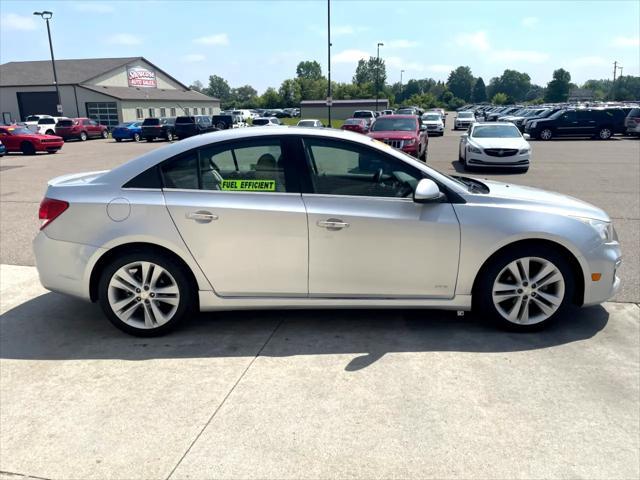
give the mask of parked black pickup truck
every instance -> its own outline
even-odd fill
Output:
[[[169,141],[173,140],[175,136],[174,125],[177,117],[163,117],[161,118],[146,118],[142,124],[142,137],[146,139],[148,142],[152,142],[154,139],[159,138]]]
[[[197,115],[195,116],[180,116],[176,118],[175,127],[175,134],[178,138],[182,139],[201,134],[211,132],[217,130],[212,124],[211,117],[203,115]]]

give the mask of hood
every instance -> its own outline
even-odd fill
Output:
[[[417,133],[408,131],[376,131],[372,132],[368,132],[368,136],[377,140],[384,139],[391,139],[398,140],[413,139],[417,137]]]
[[[505,203],[521,204],[531,209],[537,207],[547,210],[555,210],[564,215],[588,218],[604,221],[610,221],[609,217],[602,209],[583,201],[573,197],[559,193],[544,190],[532,187],[511,184],[481,179],[477,179],[489,187],[490,193],[482,196],[489,202],[498,200]]]
[[[469,138],[470,143],[478,146],[484,149],[488,148],[507,149],[521,149],[525,148],[529,146],[528,142],[522,137],[518,137],[514,138]]]

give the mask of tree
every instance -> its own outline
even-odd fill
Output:
[[[634,76],[620,76],[615,83],[612,94],[613,99],[617,101],[632,100],[637,100],[640,96],[640,77]]]
[[[238,108],[254,106],[257,102],[257,97],[258,93],[254,88],[249,85],[245,85],[240,87],[231,89],[231,99],[234,104],[234,106]]]
[[[474,83],[474,79],[471,70],[468,66],[460,66],[450,72],[447,82],[447,86],[454,96],[467,101],[471,100]]]
[[[281,98],[283,102],[284,106],[288,107],[299,106],[301,99],[301,89],[300,84],[297,80],[293,79],[285,79],[282,83],[278,91],[278,93]]]
[[[263,108],[276,108],[280,106],[282,102],[282,100],[277,91],[273,88],[269,87],[263,94],[260,98],[259,103]]]
[[[544,96],[545,90],[544,88],[538,85],[531,85],[530,89],[525,96],[525,100],[529,102],[533,102],[535,101],[542,100]]]
[[[548,83],[547,86],[544,99],[547,102],[565,102],[567,101],[570,88],[571,76],[569,72],[561,68],[553,71],[553,80]]]
[[[367,83],[371,83],[375,85],[377,79],[377,81],[379,86],[385,85],[386,81],[386,67],[383,59],[374,57],[370,57],[369,60],[359,59],[353,79],[353,83],[360,85]]]
[[[492,103],[496,105],[503,105],[507,103],[508,103],[508,97],[505,93],[499,92],[492,97],[491,103]]]
[[[189,89],[192,90],[202,93],[203,93],[204,86],[203,85],[199,80],[195,80],[190,86],[189,84]]]
[[[478,77],[474,86],[472,94],[472,99],[474,103],[481,103],[487,101],[487,93],[485,84],[482,77]]]
[[[593,91],[595,100],[602,100],[607,99],[612,89],[612,81],[609,79],[604,79],[600,80],[590,79],[585,82],[582,86],[582,88],[587,89]]]
[[[221,103],[224,103],[228,101],[230,96],[230,87],[227,81],[221,77],[216,75],[209,76],[209,84],[204,93],[210,96],[215,97],[221,100]]]
[[[523,101],[527,93],[531,87],[531,81],[530,77],[527,73],[519,72],[515,70],[506,69],[500,77],[495,77],[491,79],[488,89],[488,95],[493,96],[497,93],[504,93],[508,98],[508,102],[516,102]]]
[[[311,80],[318,80],[322,78],[321,66],[318,62],[314,60],[315,61],[301,61],[297,66],[296,70],[296,74],[298,78],[303,78]]]

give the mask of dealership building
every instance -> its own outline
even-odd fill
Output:
[[[6,123],[25,120],[28,115],[38,114],[71,117],[90,117],[111,128],[121,122],[141,120],[147,117],[190,115],[211,115],[220,112],[220,100],[192,90],[143,57],[55,60],[60,95],[61,113],[59,110],[51,61],[10,62],[0,65],[0,121]]]

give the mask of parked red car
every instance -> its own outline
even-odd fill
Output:
[[[108,138],[108,130],[106,126],[101,125],[93,119],[82,117],[80,118],[66,119],[62,119],[58,121],[55,128],[56,134],[66,140],[69,139],[79,139],[83,142],[89,138]]]
[[[347,118],[341,127],[342,130],[354,131],[359,133],[366,134],[369,129],[368,124],[366,120],[362,118]]]
[[[37,134],[24,127],[16,126],[2,126],[0,129],[0,140],[6,148],[6,152],[21,152],[26,155],[32,155],[38,152],[46,152],[51,154],[55,153],[62,148],[64,141],[61,137],[50,135]]]
[[[418,158],[426,162],[428,146],[428,136],[426,130],[421,129],[421,123],[418,116],[414,115],[386,115],[378,118],[374,121],[368,134],[371,137]]]

